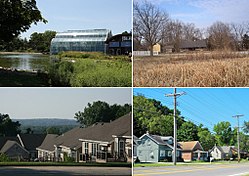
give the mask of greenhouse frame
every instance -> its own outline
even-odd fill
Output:
[[[74,51],[95,52],[102,52],[106,53],[107,47],[105,43],[112,35],[111,31],[107,29],[92,29],[88,30],[69,30],[65,32],[57,33],[54,39],[53,38],[51,42],[50,53],[51,55],[57,54],[62,51]]]

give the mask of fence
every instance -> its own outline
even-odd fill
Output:
[[[133,55],[136,56],[150,56],[150,51],[133,51]],[[154,51],[153,54],[154,55],[159,55],[159,52],[158,51]]]

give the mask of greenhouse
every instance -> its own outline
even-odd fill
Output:
[[[111,31],[106,29],[94,29],[90,30],[70,30],[65,32],[59,33],[57,33],[54,39],[52,39],[51,43],[50,54],[57,54],[62,51],[75,51],[96,52],[106,52],[106,47],[107,47],[105,43],[112,35]]]

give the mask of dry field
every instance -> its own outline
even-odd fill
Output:
[[[249,54],[244,52],[203,52],[201,53],[173,54],[157,56],[153,57],[134,57],[134,86],[137,87],[249,87]]]

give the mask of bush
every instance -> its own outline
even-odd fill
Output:
[[[1,153],[0,156],[0,162],[9,162],[10,161],[9,157],[5,154]]]

